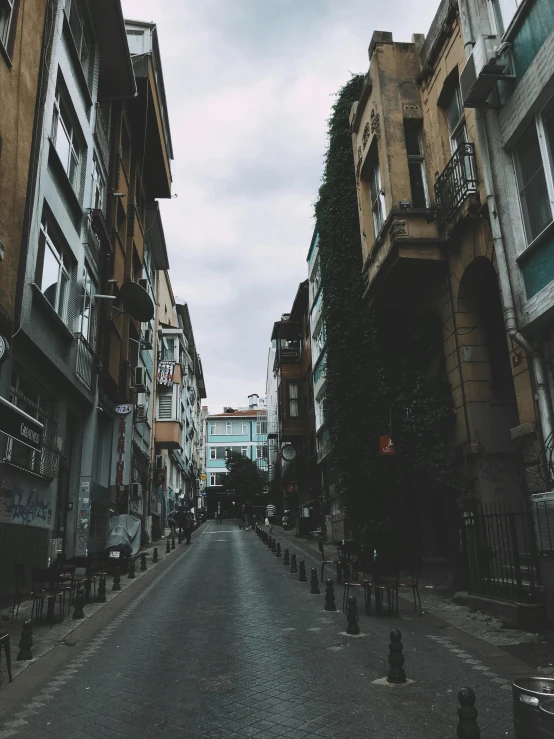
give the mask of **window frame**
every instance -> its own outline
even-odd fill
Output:
[[[82,295],[80,301],[79,310],[77,314],[77,333],[81,335],[93,350],[96,348],[96,331],[97,317],[96,304],[93,298],[96,293],[96,287],[97,287],[88,264],[85,262],[83,269]],[[88,317],[87,332],[83,331],[83,324],[87,302],[88,298],[89,315]]]
[[[241,435],[248,435],[248,423],[246,422],[242,422],[241,433]]]
[[[368,175],[368,184],[373,223],[374,234],[376,240],[379,236],[386,220],[386,205],[382,183],[380,169],[379,157],[376,155],[374,160],[371,164]]]
[[[80,178],[84,149],[80,132],[74,115],[67,100],[67,94],[61,88],[60,80],[58,82],[55,94],[51,132],[51,138],[63,168],[74,191],[80,199]],[[61,134],[65,136],[69,148],[66,162],[64,162],[59,143],[60,124],[63,130]],[[74,166],[73,174],[71,174],[71,164],[73,160]]]
[[[225,435],[232,435],[232,422],[225,422],[226,424],[226,428]]]
[[[404,128],[409,175],[411,196],[411,204],[412,208],[421,208],[414,204],[414,195],[410,173],[410,165],[415,165],[419,166],[423,186],[424,204],[423,208],[428,209],[430,206],[430,198],[428,185],[427,181],[423,140],[422,134],[423,130],[423,122],[419,119],[404,119]],[[415,155],[408,152],[407,139],[407,130],[411,126],[415,131],[419,147],[419,154]]]
[[[217,423],[215,422],[210,422],[209,426],[210,426],[209,434],[213,436],[217,435]]]
[[[105,215],[106,200],[107,192],[107,179],[101,166],[99,158],[95,150],[93,154],[93,160],[91,174],[92,187],[91,188],[91,208],[94,210],[99,210]]]
[[[512,150],[512,159],[517,189],[521,217],[526,244],[521,253],[532,246],[536,242],[541,239],[543,234],[551,227],[554,221],[554,138],[550,142],[544,123],[544,115],[549,112],[554,112],[554,98],[551,98],[543,108],[533,117],[532,121],[519,138]],[[518,145],[529,128],[535,127],[546,185],[547,201],[550,208],[550,221],[540,232],[532,237],[529,232],[528,218],[526,214],[522,199],[522,178],[517,149]]]
[[[3,30],[0,26],[0,47],[5,53],[9,60],[13,53],[13,42],[15,38],[15,34],[19,4],[19,0],[0,0],[0,23],[2,18],[2,13],[5,13],[5,19],[3,23]],[[2,11],[2,3],[5,7]]]
[[[210,455],[209,459],[212,460],[216,460],[217,458],[217,448],[215,447],[210,447]]]
[[[300,394],[301,390],[301,383],[297,381],[287,381],[287,409],[289,418],[299,418],[301,414]],[[292,386],[296,388],[296,396],[294,397],[291,396],[291,390]],[[296,404],[296,412],[294,415],[292,412],[292,405],[294,401]]]
[[[57,314],[64,322],[68,319],[69,296],[71,288],[71,267],[64,247],[58,244],[57,238],[53,239],[49,232],[49,219],[43,215],[40,226],[39,239],[39,246],[35,277],[35,281],[41,292]],[[54,303],[49,300],[43,287],[44,271],[44,264],[47,253],[58,263],[58,272]],[[60,288],[65,277],[65,287],[62,294]],[[46,289],[52,286],[48,285]]]
[[[95,42],[91,24],[84,4],[78,0],[69,0],[64,9],[67,22],[83,74],[89,91],[91,91],[92,87],[95,58]],[[77,28],[75,21],[79,23],[79,36],[76,35]],[[83,60],[84,50],[87,54]]]

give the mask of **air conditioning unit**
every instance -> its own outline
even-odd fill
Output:
[[[554,491],[530,495],[537,550],[540,554],[551,553],[554,551]]]
[[[147,418],[147,409],[146,405],[142,404],[135,405],[135,421],[145,421]]]
[[[139,278],[137,281],[140,286],[146,291],[148,291],[148,280],[145,278]]]
[[[150,329],[145,329],[142,335],[142,348],[147,349],[152,349],[153,345],[153,331]]]
[[[146,392],[146,382],[145,369],[142,367],[136,367],[134,375],[134,389],[138,392]]]
[[[478,38],[468,59],[460,75],[460,85],[463,103],[465,108],[482,108],[493,107],[487,101],[498,80],[515,79],[510,72],[510,66],[509,53],[497,54],[500,47],[500,41],[498,36],[482,36]]]
[[[156,455],[155,458],[155,463],[154,467],[156,471],[161,471],[165,470],[165,466],[164,457],[163,455]]]
[[[130,498],[134,499],[141,498],[142,496],[142,487],[140,483],[131,483],[130,488]]]

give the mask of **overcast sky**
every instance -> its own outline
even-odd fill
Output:
[[[179,197],[161,202],[174,294],[188,302],[198,349],[202,359],[210,409],[246,405],[249,393],[264,395],[267,355],[273,322],[290,309],[299,283],[307,278],[306,257],[313,229],[313,208],[321,177],[326,141],[326,124],[334,94],[352,73],[368,72],[367,50],[373,30],[393,31],[395,41],[410,41],[412,33],[426,33],[439,2],[431,0],[158,0],[122,0],[125,17],[157,23],[174,152],[173,193]]]

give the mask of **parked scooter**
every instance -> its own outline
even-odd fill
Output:
[[[283,529],[287,529],[291,527],[292,525],[292,518],[290,510],[285,510],[282,517],[282,527]]]

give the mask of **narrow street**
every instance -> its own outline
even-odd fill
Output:
[[[464,635],[431,616],[415,617],[409,600],[400,601],[400,620],[360,615],[361,637],[345,636],[345,614],[324,612],[324,595],[315,596],[267,549],[253,531],[240,531],[236,522],[224,521],[220,526],[211,521],[194,534],[192,545],[183,549],[158,576],[89,641],[86,648],[50,674],[41,688],[28,694],[0,726],[0,739],[55,736],[60,739],[186,737],[358,737],[442,739],[456,736],[457,691],[466,684],[475,690],[482,736],[490,739],[511,736],[511,701],[509,663],[499,658],[499,649],[482,644],[478,654],[462,642]],[[372,683],[387,674],[388,634],[398,624],[403,634],[406,675],[413,683],[394,688]],[[307,572],[317,561],[299,550],[290,549],[306,560]],[[339,609],[343,590],[336,587],[336,598]]]

